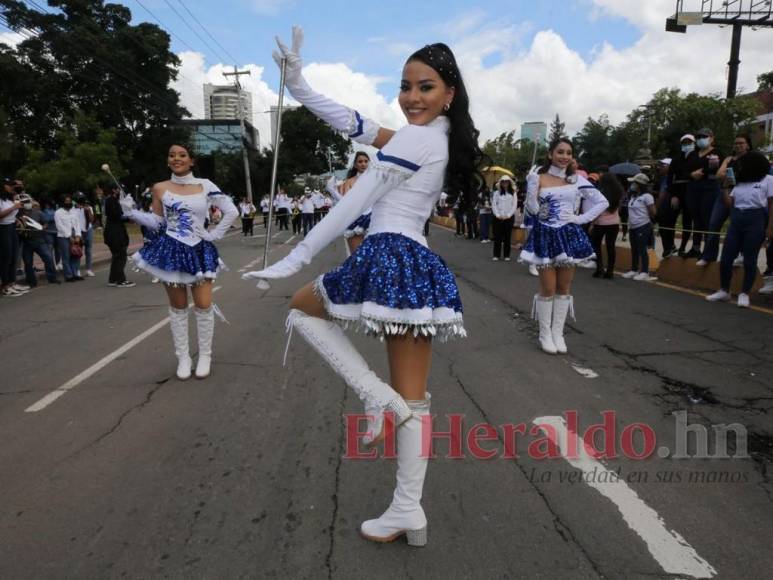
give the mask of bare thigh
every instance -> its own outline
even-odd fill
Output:
[[[299,310],[310,316],[326,319],[327,313],[321,300],[314,292],[313,287],[313,283],[308,283],[296,292],[293,296],[290,303],[290,308]]]
[[[556,292],[556,280],[557,276],[556,269],[552,268],[539,268],[540,296],[547,297],[553,296]]]
[[[194,303],[197,308],[204,310],[208,309],[211,305],[212,301],[212,297],[213,281],[208,280],[191,288],[191,293],[193,297]]]
[[[350,253],[352,254],[359,248],[363,241],[364,237],[358,235],[347,238],[346,242],[349,248]]]
[[[185,309],[188,305],[187,287],[183,286],[173,286],[165,284],[164,287],[168,296],[170,306],[177,309]]]
[[[574,267],[568,267],[564,268],[560,268],[556,270],[556,292],[561,295],[566,295],[571,293],[571,286],[576,268]]]
[[[391,386],[406,400],[423,400],[426,396],[426,388],[431,365],[431,338],[415,338],[411,336],[394,336],[386,339],[391,382]]]

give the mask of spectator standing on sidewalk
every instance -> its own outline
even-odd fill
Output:
[[[459,192],[453,205],[453,212],[456,228],[456,236],[465,237],[465,216],[463,195]]]
[[[665,158],[658,161],[656,169],[656,186],[654,192],[656,196],[656,207],[658,228],[663,247],[662,258],[666,259],[676,255],[675,236],[675,227],[679,211],[679,201],[671,196],[672,183],[671,158]]]
[[[15,284],[16,276],[16,262],[19,249],[19,241],[15,226],[18,213],[22,205],[16,198],[17,181],[10,179],[5,179],[0,194],[0,291],[3,296],[16,297],[26,293],[30,288]],[[19,192],[24,188],[18,188]]]
[[[721,193],[717,176],[723,156],[715,147],[713,131],[708,128],[703,128],[696,132],[696,149],[687,156],[687,163],[691,179],[687,186],[687,204],[693,219],[693,250],[700,253],[698,257],[702,256],[701,243],[704,238],[704,232],[709,228],[712,211]],[[699,260],[704,266],[707,262]]]
[[[628,211],[629,231],[631,250],[631,270],[624,274],[622,277],[639,281],[652,281],[657,278],[650,276],[649,268],[648,243],[652,234],[652,221],[655,217],[656,211],[653,197],[649,191],[650,180],[645,174],[640,173],[630,178],[631,186],[629,190]]]
[[[256,208],[248,198],[244,196],[239,206],[240,215],[242,222],[242,230],[243,236],[254,236],[253,231],[254,219],[256,212]]]
[[[681,240],[677,254],[680,258],[699,257],[699,251],[692,249],[687,252],[687,245],[692,237],[693,219],[686,201],[687,185],[691,180],[687,157],[695,150],[695,137],[691,134],[686,134],[681,137],[678,154],[673,157],[670,165],[668,178],[669,182],[669,204],[672,214],[666,218],[672,220],[675,228],[681,212]]]
[[[41,208],[43,220],[44,232],[44,238],[49,248],[49,252],[53,258],[56,269],[62,270],[60,251],[57,242],[57,232],[54,217],[56,206],[50,198],[46,198],[41,201]]]
[[[610,173],[606,173],[597,181],[597,187],[610,205],[593,221],[590,233],[591,242],[596,256],[596,269],[592,277],[597,278],[613,279],[616,259],[616,241],[620,228],[620,218],[619,214],[620,204],[625,192],[617,177]],[[605,272],[603,257],[601,250],[602,241],[605,243],[607,264]]]
[[[123,288],[134,287],[135,283],[127,280],[125,274],[125,268],[127,260],[127,253],[130,240],[125,225],[126,220],[119,203],[119,190],[114,187],[109,190],[109,194],[104,200],[105,217],[104,234],[104,240],[111,253],[111,261],[108,286]]]
[[[730,222],[721,257],[720,276],[721,289],[705,298],[709,301],[715,302],[731,300],[730,287],[733,270],[733,263],[739,251],[743,251],[744,267],[744,274],[741,292],[738,296],[737,306],[742,307],[750,307],[749,295],[757,273],[757,261],[760,248],[767,236],[768,245],[773,237],[773,176],[769,175],[770,163],[763,154],[756,152],[748,152],[736,161],[735,175],[737,183],[730,194],[724,193],[726,203],[731,207]]]
[[[94,228],[93,230],[94,216],[93,208],[84,193],[79,193],[75,195],[76,208],[81,230],[81,237],[85,253],[85,258],[86,276],[91,277],[95,275],[92,269],[92,252]]]
[[[465,203],[466,214],[466,218],[467,240],[479,239],[478,214],[478,205],[473,194],[473,200],[466,204]]]
[[[78,274],[82,252],[79,248],[81,241],[81,224],[77,211],[74,207],[71,195],[65,195],[62,205],[55,213],[55,221],[57,228],[57,241],[62,259],[65,282],[81,281],[85,279]]]
[[[492,210],[494,218],[493,226],[494,232],[493,261],[499,261],[503,250],[505,261],[510,261],[511,243],[511,238],[514,221],[514,217],[517,206],[517,200],[512,179],[506,175],[500,179],[492,196]]]
[[[45,219],[39,205],[27,194],[22,194],[19,198],[22,203],[22,208],[19,213],[19,236],[21,243],[26,284],[32,288],[37,287],[37,276],[34,269],[34,253],[39,256],[44,265],[47,281],[51,284],[59,284],[53,259],[45,238],[44,229],[37,229],[34,224],[44,227],[43,223]],[[33,220],[32,224],[25,218]]]
[[[484,183],[478,195],[477,207],[480,225],[480,239],[481,243],[490,243],[489,233],[492,217],[492,208],[491,195]]]

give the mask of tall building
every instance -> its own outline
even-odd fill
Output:
[[[545,144],[547,139],[547,124],[544,122],[526,122],[521,125],[521,139],[528,139],[539,144]]]
[[[252,97],[251,93],[243,89],[239,92],[234,85],[215,85],[207,83],[203,85],[205,118],[219,120],[239,119],[239,111],[238,109],[240,97],[244,113],[244,119],[252,124]]]
[[[216,151],[232,153],[240,151],[242,146],[241,129],[240,122],[235,119],[207,119],[203,120],[189,119],[182,119],[176,125],[190,130],[190,140],[197,156],[209,156]],[[249,121],[245,121],[245,139],[247,147],[254,150],[258,150],[260,146],[260,137],[258,131]]]

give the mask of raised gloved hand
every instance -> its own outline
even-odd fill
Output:
[[[137,207],[134,199],[130,196],[122,193],[119,197],[119,204],[124,214],[127,214]]]
[[[285,70],[285,84],[292,93],[299,88],[303,89],[309,87],[302,75],[302,60],[300,55],[300,51],[303,41],[303,29],[299,26],[292,26],[292,47],[288,48],[278,37],[275,37],[279,50],[272,51],[272,57],[281,69],[283,59],[286,63]]]
[[[288,256],[265,269],[257,271],[250,271],[242,274],[242,279],[247,280],[255,280],[278,279],[289,277],[299,272],[302,268],[304,264],[300,259],[291,252]]]

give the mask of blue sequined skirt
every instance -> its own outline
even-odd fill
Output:
[[[371,212],[362,215],[349,225],[344,232],[344,237],[349,238],[355,236],[364,236],[367,232],[370,225]]]
[[[193,246],[185,244],[165,234],[160,234],[148,240],[142,248],[131,257],[137,267],[160,279],[164,283],[185,285],[196,284],[208,279],[215,279],[219,270],[226,269],[214,244],[203,240]]]
[[[331,318],[347,326],[352,322],[357,322],[360,328],[381,338],[391,335],[406,335],[435,337],[443,341],[452,338],[466,336],[462,314],[463,309],[455,279],[443,260],[429,249],[409,237],[395,233],[379,233],[366,237],[358,249],[338,268],[319,277],[313,285]]]
[[[519,261],[534,265],[538,267],[567,267],[574,266],[578,263],[596,257],[587,234],[579,224],[566,224],[560,227],[551,227],[535,219],[526,243],[519,257]]]

